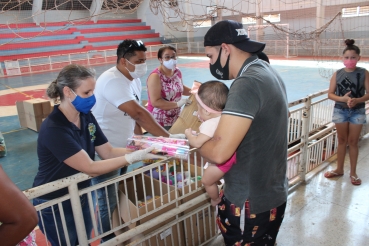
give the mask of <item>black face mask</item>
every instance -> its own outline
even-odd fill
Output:
[[[213,64],[210,64],[210,71],[212,75],[216,78],[220,80],[229,80],[229,61],[230,57],[229,55],[226,63],[224,67],[221,66],[220,61],[221,56],[222,48],[220,48],[217,61]]]

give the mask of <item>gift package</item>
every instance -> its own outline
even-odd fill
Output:
[[[199,172],[197,177],[194,173],[191,174],[190,170],[187,170],[186,165],[185,163],[184,168],[186,169],[182,170],[182,165],[178,164],[175,165],[176,167],[172,164],[167,165],[163,165],[158,168],[154,168],[151,170],[145,172],[146,175],[151,176],[156,180],[160,180],[164,183],[168,183],[170,185],[176,186],[177,188],[181,188],[184,186],[188,185],[197,181],[201,180],[201,173]]]
[[[135,150],[145,149],[152,146],[155,146],[155,149],[151,153],[153,154],[162,155],[184,159],[186,160],[188,158],[189,150],[189,145],[188,140],[184,139],[167,138],[163,137],[158,137],[139,135],[134,135],[133,137],[128,139],[127,148]]]

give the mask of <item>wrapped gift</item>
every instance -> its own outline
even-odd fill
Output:
[[[161,137],[156,137],[140,135],[134,135],[133,137],[128,139],[127,148],[135,150],[145,149],[153,145],[156,147],[151,153],[161,155],[165,155],[178,158],[184,159],[188,159],[189,149],[189,145],[188,140],[184,139],[167,138]]]

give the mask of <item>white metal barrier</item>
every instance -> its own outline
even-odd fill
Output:
[[[3,72],[5,71],[4,75],[7,76],[26,74],[49,71],[60,70],[67,65],[73,63],[88,66],[98,65],[116,62],[116,49],[112,49],[108,50],[94,50],[86,52],[82,52],[66,54],[37,57],[23,59],[19,59],[14,61],[4,61],[4,64],[16,64],[18,69],[15,74],[13,67],[5,68]],[[155,45],[147,46],[147,53],[146,51],[147,58],[153,58],[157,57],[157,51],[162,47],[168,44],[162,44],[160,45]],[[178,49],[179,53],[183,51],[183,46],[187,47],[187,43],[173,43],[172,46]]]
[[[57,208],[60,212],[61,216],[62,231],[67,232],[63,210],[62,202],[70,201],[72,205],[73,216],[76,222],[78,237],[80,245],[88,245],[111,233],[116,233],[115,238],[101,245],[119,245],[123,243],[131,245],[204,245],[219,235],[218,234],[214,210],[208,201],[206,193],[199,178],[203,173],[204,162],[195,149],[190,151],[190,156],[186,161],[172,158],[151,164],[100,184],[79,190],[77,184],[91,178],[82,173],[24,191],[24,193],[29,199],[33,199],[56,190],[67,187],[69,194],[36,206],[38,213],[47,208],[52,207],[52,212],[55,216]],[[337,145],[336,131],[331,121],[333,106],[333,102],[327,99],[327,91],[321,91],[289,104],[291,114],[289,122],[287,176],[291,186],[305,181],[305,175],[323,163],[329,158],[336,153]],[[113,185],[115,190],[117,206],[121,210],[116,210],[111,219],[111,231],[100,234],[97,227],[100,217],[94,212],[92,196],[99,189],[107,189],[108,185]],[[94,236],[89,238],[85,228],[80,199],[83,194],[87,196],[93,227]],[[172,172],[181,176],[174,175],[173,180],[174,185],[170,185],[169,181],[162,182],[163,177],[168,177]],[[186,184],[183,182],[181,187],[175,186],[186,173],[190,181]],[[368,133],[368,127],[364,127],[362,134]]]
[[[74,63],[86,66],[90,66],[111,63],[116,63],[116,49],[111,49],[109,50],[94,50],[86,52],[73,53],[61,55],[56,55],[41,57],[36,57],[24,59],[19,59],[15,61],[4,61],[4,70],[0,76],[8,76],[41,72],[46,71],[60,70],[65,66],[69,64]],[[288,44],[286,40],[264,40],[267,43],[265,52],[269,55],[282,55],[289,54],[293,56],[298,56],[299,49],[304,51],[304,49],[298,40],[293,40],[289,39]],[[203,42],[185,42],[183,43],[174,43],[157,45],[147,46],[147,58],[155,58],[159,49],[165,45],[171,45],[176,47],[178,55],[190,53],[204,54]],[[333,39],[329,42],[325,43],[318,49],[323,51],[328,50],[325,55],[321,54],[323,56],[330,56],[339,57],[343,49],[342,39]],[[356,41],[358,44],[362,51],[362,56],[368,56],[369,52],[368,39],[357,39]],[[10,66],[9,69],[5,66],[7,64],[17,64],[17,70],[14,70],[14,66]],[[319,55],[313,54],[309,51],[310,53],[302,55],[314,55],[318,59]],[[286,46],[290,50],[286,51]],[[306,53],[306,51],[304,52],[300,51],[300,53]]]

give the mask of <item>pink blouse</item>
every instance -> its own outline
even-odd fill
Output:
[[[173,75],[170,77],[165,76],[167,75],[162,74],[158,68],[157,68],[149,74],[155,73],[158,74],[160,79],[162,88],[161,91],[161,96],[164,100],[172,102],[177,102],[181,99],[183,92],[182,74],[179,68],[175,68]],[[158,123],[162,126],[172,126],[179,116],[180,112],[180,108],[177,108],[168,110],[164,110],[157,108],[153,107],[150,100],[150,96],[148,91],[148,104],[147,109],[153,116]]]

